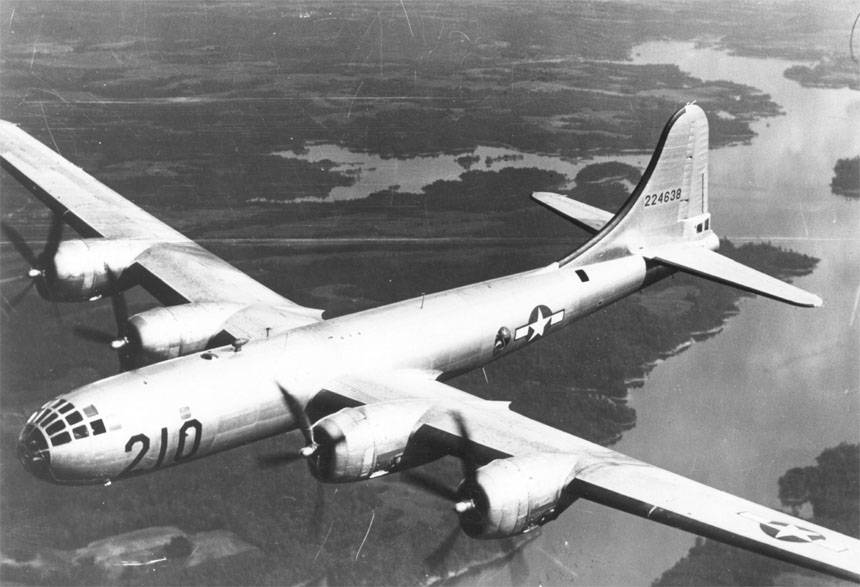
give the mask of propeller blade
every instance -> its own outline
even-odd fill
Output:
[[[294,453],[279,454],[267,455],[262,455],[257,458],[259,465],[263,468],[272,468],[290,464],[304,458],[300,452]]]
[[[12,276],[0,279],[0,285],[5,285],[9,283],[12,283],[20,281],[26,280],[30,277],[27,275],[18,275],[16,276]]]
[[[303,407],[297,399],[278,382],[278,387],[292,416],[298,424],[305,440],[305,448],[316,448],[312,426],[306,413]],[[311,453],[305,456],[310,456]]]
[[[101,344],[109,344],[113,343],[115,339],[115,335],[109,333],[98,329],[86,326],[75,326],[73,330],[76,336],[85,340]]]
[[[522,585],[526,584],[531,572],[523,551],[526,542],[522,541],[518,542],[512,538],[506,540],[506,549],[510,555],[509,569],[511,578],[511,585]]]
[[[460,527],[456,525],[453,529],[437,547],[425,558],[424,563],[427,569],[433,573],[437,573],[444,565],[445,561],[453,548],[460,535]]]
[[[118,331],[118,338],[124,338],[128,319],[128,309],[125,297],[119,286],[117,275],[109,268],[105,266],[107,276],[110,288],[110,294],[113,312]]]
[[[317,482],[316,485],[316,493],[314,507],[312,511],[310,527],[312,532],[312,536],[315,542],[319,542],[321,536],[322,524],[325,513],[325,489],[321,483]]]
[[[38,258],[28,244],[14,228],[3,220],[0,224],[0,230],[5,238],[9,240],[17,251],[33,269],[39,264]]]
[[[451,502],[456,502],[456,491],[452,489],[436,478],[429,476],[413,470],[408,470],[401,473],[400,480],[426,492]]]
[[[9,307],[13,308],[18,305],[35,285],[35,281],[31,280],[24,289],[8,301]]]
[[[118,349],[118,359],[120,372],[125,372],[134,369],[136,365],[135,360],[134,353],[129,350],[129,346],[126,344]],[[112,345],[117,342],[113,340]]]
[[[61,214],[56,213],[52,215],[52,220],[48,235],[47,241],[45,247],[39,256],[39,267],[44,269],[52,265],[54,257],[59,247],[62,237],[64,223]]]
[[[460,439],[460,456],[463,467],[463,474],[464,480],[468,483],[473,483],[476,479],[476,473],[478,466],[477,460],[467,427],[463,418],[459,412],[453,412],[452,416],[457,426]]]

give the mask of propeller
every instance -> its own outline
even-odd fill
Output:
[[[288,464],[301,459],[309,459],[317,453],[319,445],[315,442],[313,428],[304,408],[295,396],[279,383],[278,388],[291,415],[298,424],[306,444],[297,452],[289,452],[273,455],[266,455],[258,457],[259,463],[266,468]]]
[[[400,476],[401,480],[419,489],[448,501],[454,503],[454,509],[460,516],[475,509],[477,505],[470,499],[463,499],[457,491],[438,479],[415,470],[403,471]],[[456,454],[461,460],[464,484],[474,484],[477,477],[478,460],[465,421],[459,412],[451,412],[451,416],[456,425],[459,441]],[[442,567],[460,535],[461,528],[457,524],[424,561],[428,570],[435,573]]]
[[[268,455],[262,455],[258,457],[258,464],[264,468],[271,468],[289,464],[299,460],[305,460],[315,456],[320,446],[315,442],[313,428],[304,408],[296,397],[288,391],[285,387],[278,383],[278,388],[291,415],[298,424],[305,441],[304,445],[300,450]],[[314,504],[310,519],[310,528],[314,540],[319,541],[322,527],[322,521],[325,515],[325,490],[321,482],[317,482]]]
[[[62,214],[54,213],[45,246],[38,256],[16,229],[4,221],[0,222],[0,231],[12,244],[16,250],[30,266],[25,276],[30,279],[30,283],[19,293],[9,301],[10,306],[15,306],[23,299],[32,287],[36,287],[42,297],[48,299],[50,294],[49,285],[55,274],[54,258],[62,241],[63,223]]]
[[[128,321],[128,309],[126,299],[118,284],[118,278],[112,270],[106,267],[106,271],[110,287],[111,294],[110,298],[115,321],[117,326],[117,334],[113,335],[105,331],[86,326],[76,326],[74,330],[75,334],[83,339],[100,344],[107,344],[118,353],[119,364],[121,372],[134,368],[134,358],[136,349],[131,336],[131,331]]]

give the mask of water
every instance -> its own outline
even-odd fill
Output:
[[[392,188],[403,193],[421,193],[423,187],[440,180],[455,180],[467,170],[455,160],[464,155],[479,157],[470,170],[495,171],[508,167],[521,168],[536,168],[561,172],[572,180],[581,169],[587,165],[609,161],[621,161],[643,169],[650,154],[615,156],[597,156],[589,159],[567,160],[552,156],[528,153],[504,147],[480,146],[468,153],[418,156],[407,158],[385,158],[374,154],[351,150],[335,143],[309,144],[306,152],[299,154],[287,150],[273,153],[286,158],[295,158],[313,162],[331,161],[336,164],[331,170],[352,176],[355,181],[353,185],[333,187],[326,199],[332,201],[364,198],[375,192]],[[566,189],[574,186],[567,184]]]
[[[681,69],[706,80],[726,79],[751,85],[771,94],[786,116],[761,120],[752,126],[758,135],[750,144],[711,151],[711,206],[715,231],[735,241],[766,240],[822,259],[813,274],[796,280],[797,285],[823,295],[824,307],[813,310],[795,308],[759,297],[742,300],[740,313],[729,321],[722,333],[660,364],[630,397],[638,415],[637,425],[614,447],[624,453],[763,504],[779,508],[777,479],[789,467],[811,465],[820,451],[844,441],[860,443],[860,346],[858,305],[860,287],[860,203],[832,194],[829,186],[837,159],[860,155],[860,93],[847,90],[807,89],[781,75],[790,62],[729,56],[720,50],[696,49],[692,43],[653,42],[634,49],[637,63],[678,63]],[[692,535],[582,501],[545,529],[543,536],[528,547],[527,558],[531,568],[530,584],[649,584],[686,553],[695,540]],[[510,580],[505,572],[478,578],[477,583],[494,584]]]

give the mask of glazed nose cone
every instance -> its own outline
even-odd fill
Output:
[[[48,481],[53,481],[50,465],[50,456],[47,442],[42,431],[33,425],[27,424],[19,435],[17,450],[18,459],[27,471],[39,478]]]

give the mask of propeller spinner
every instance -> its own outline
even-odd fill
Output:
[[[37,255],[18,231],[6,222],[0,222],[0,231],[12,244],[16,250],[30,266],[25,276],[30,279],[30,283],[8,303],[14,307],[24,298],[31,288],[35,286],[40,295],[45,299],[50,299],[50,285],[56,273],[54,259],[61,242],[64,222],[61,214],[53,214],[46,243],[42,251]]]

